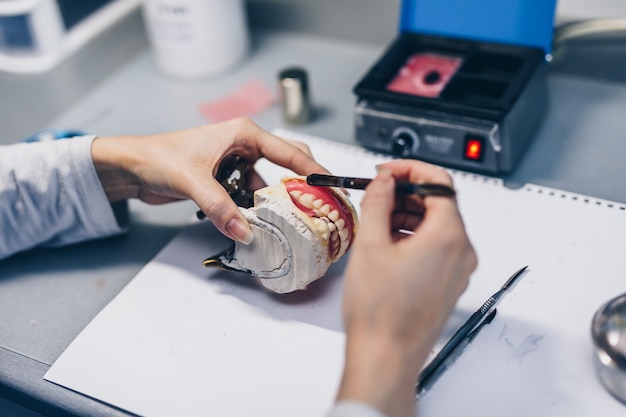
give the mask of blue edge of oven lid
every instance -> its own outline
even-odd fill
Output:
[[[400,33],[408,32],[517,45],[541,48],[547,55],[551,51],[555,12],[557,0],[402,0],[400,21]]]

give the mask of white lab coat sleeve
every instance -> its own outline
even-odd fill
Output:
[[[112,206],[109,202],[98,178],[91,156],[91,145],[95,136],[82,136],[69,139],[30,143],[21,143],[0,147],[0,259],[39,245],[56,246],[122,233],[127,227],[128,210],[126,202]]]
[[[382,412],[366,404],[355,401],[339,401],[329,412],[325,417],[387,417]]]

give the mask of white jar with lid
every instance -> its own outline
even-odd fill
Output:
[[[149,38],[158,67],[165,73],[178,78],[195,79],[217,75],[232,67],[246,56],[249,46],[249,40],[244,3],[244,0],[143,0],[143,14]]]

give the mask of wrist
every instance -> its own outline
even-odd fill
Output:
[[[131,137],[97,137],[92,144],[92,158],[96,172],[109,201],[112,203],[132,198],[137,198],[139,193],[139,179],[132,173],[131,169],[135,164],[132,159],[135,152],[127,150],[131,143]]]
[[[358,401],[369,405],[379,410],[389,417],[411,416],[415,415],[415,385],[421,361],[417,364],[415,359],[401,349],[399,345],[393,343],[385,338],[365,337],[349,337],[346,346],[346,360],[340,389],[338,395],[338,400],[349,400]]]

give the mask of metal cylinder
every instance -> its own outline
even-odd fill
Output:
[[[294,67],[285,69],[279,72],[280,94],[284,121],[290,124],[301,124],[306,123],[310,120],[311,114],[311,107],[309,91],[308,78],[306,71],[303,68]]]

